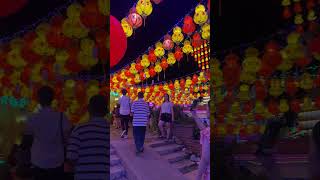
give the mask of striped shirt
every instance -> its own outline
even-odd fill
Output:
[[[91,179],[100,180],[105,180],[109,179],[109,147],[109,126],[104,118],[93,118],[87,123],[78,126],[73,130],[69,140],[69,144],[67,148],[67,159],[75,162],[75,180],[93,180]]]
[[[133,126],[147,126],[147,123],[149,118],[150,110],[148,104],[142,99],[140,99],[136,101],[132,104],[131,112],[133,113]]]

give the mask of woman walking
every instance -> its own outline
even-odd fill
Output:
[[[174,120],[174,115],[173,104],[174,103],[170,102],[170,98],[168,94],[165,94],[164,97],[164,101],[162,105],[161,106],[159,118],[159,123],[158,125],[161,132],[160,138],[166,138],[168,142],[170,140],[170,136],[172,131],[172,124]],[[166,128],[166,134],[165,136],[165,132],[164,125]]]

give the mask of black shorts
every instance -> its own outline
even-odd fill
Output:
[[[172,114],[166,113],[162,113],[161,116],[160,120],[165,122],[168,123],[172,123]]]

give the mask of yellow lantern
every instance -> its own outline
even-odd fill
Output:
[[[277,97],[281,95],[282,94],[284,90],[282,86],[281,88],[281,81],[278,79],[272,79],[270,82],[270,87],[269,91],[270,95]]]
[[[67,17],[71,19],[71,20],[78,19],[79,19],[81,10],[82,10],[82,6],[81,5],[77,3],[74,3],[70,5],[67,10]]]
[[[301,77],[299,84],[300,87],[305,90],[309,90],[313,88],[313,81],[310,74],[308,73],[304,73]]]
[[[201,34],[203,39],[209,40],[210,38],[210,24],[206,23],[201,27]]]
[[[160,73],[162,70],[162,68],[159,62],[157,62],[154,69],[156,71],[154,72]]]
[[[173,29],[172,40],[173,42],[177,44],[181,43],[183,41],[184,37],[183,32],[182,34],[182,29],[178,26],[177,26]]]
[[[261,62],[259,58],[258,59],[259,53],[259,51],[257,49],[253,48],[248,48],[246,51],[245,58],[242,64],[243,70],[250,73],[255,73],[259,71],[261,64]]]
[[[242,101],[248,101],[250,99],[249,94],[249,86],[245,84],[242,84],[240,87],[240,91],[238,95],[238,96],[241,102]]]
[[[168,55],[167,62],[169,65],[172,65],[176,63],[176,61],[175,57],[173,53],[169,53]]]
[[[193,52],[193,49],[191,45],[190,41],[186,40],[184,41],[184,45],[182,49],[183,53],[188,54]]]
[[[156,46],[154,53],[156,56],[156,57],[161,58],[165,53],[165,51],[163,47],[162,48],[162,43],[161,42],[157,42],[155,46]]]
[[[317,17],[314,10],[309,10],[308,13],[307,17],[308,21],[313,21],[317,19]]]
[[[121,21],[121,25],[126,35],[126,37],[128,37],[132,36],[133,32],[133,28],[132,27],[128,22],[126,18],[123,18]]]
[[[208,19],[208,15],[206,11],[205,12],[205,8],[204,5],[200,4],[196,7],[194,16],[193,18],[195,23],[199,25],[201,25],[205,23],[205,21],[206,23]]]
[[[294,22],[296,25],[300,25],[303,24],[304,20],[302,14],[297,14],[294,18]]]
[[[255,112],[258,114],[262,114],[266,111],[265,110],[263,103],[261,101],[257,101],[255,105]]]
[[[24,67],[25,65],[26,67],[26,62],[24,60],[21,56],[20,54],[20,50],[18,49],[12,49],[7,55],[7,60],[8,64],[9,64],[18,69],[20,69]]]
[[[94,45],[95,47],[95,43],[92,39],[86,38],[85,38],[81,40],[80,45],[82,51],[88,55],[91,55],[92,56]]]
[[[185,85],[188,89],[192,84],[192,82],[191,77],[187,77],[186,80],[186,85]]]
[[[150,15],[152,13],[153,9],[152,4],[150,0],[140,0],[137,2],[136,9],[137,13],[141,15],[141,16],[145,18],[146,17]]]
[[[47,23],[42,23],[37,26],[35,31],[38,36],[42,38],[45,38],[46,34],[49,30],[50,29],[50,25]]]
[[[174,83],[174,87],[177,92],[180,88],[180,85],[179,80],[175,80]]]
[[[100,13],[106,16],[108,15],[110,10],[109,11],[110,7],[110,0],[98,0],[98,5]]]
[[[236,102],[233,103],[231,107],[231,113],[234,115],[238,115],[240,112],[240,103],[236,101]]]
[[[63,64],[68,60],[69,56],[68,52],[65,50],[58,50],[55,55],[56,63],[60,64],[61,65]]]
[[[281,99],[280,101],[280,105],[279,106],[280,112],[282,112],[283,113],[288,111],[289,110],[289,106],[287,100],[285,99]]]
[[[132,63],[130,69],[129,70],[131,74],[137,74],[136,65],[136,63]]]
[[[141,64],[144,68],[146,68],[150,66],[150,62],[148,58],[148,55],[144,54],[142,57]]]
[[[140,77],[140,75],[138,74],[136,74],[134,80],[135,83],[140,83],[141,82]]]
[[[313,104],[312,100],[308,97],[304,97],[302,108],[302,111],[307,112],[308,111],[312,111],[313,109]]]

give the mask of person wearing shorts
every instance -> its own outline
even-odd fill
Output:
[[[170,140],[170,136],[172,131],[172,124],[174,120],[174,117],[173,104],[174,103],[170,102],[170,98],[168,94],[165,94],[164,97],[164,101],[162,105],[161,106],[159,118],[159,123],[158,125],[161,132],[160,138],[165,138],[169,141]],[[166,134],[165,136],[165,132],[164,125],[166,128]]]

